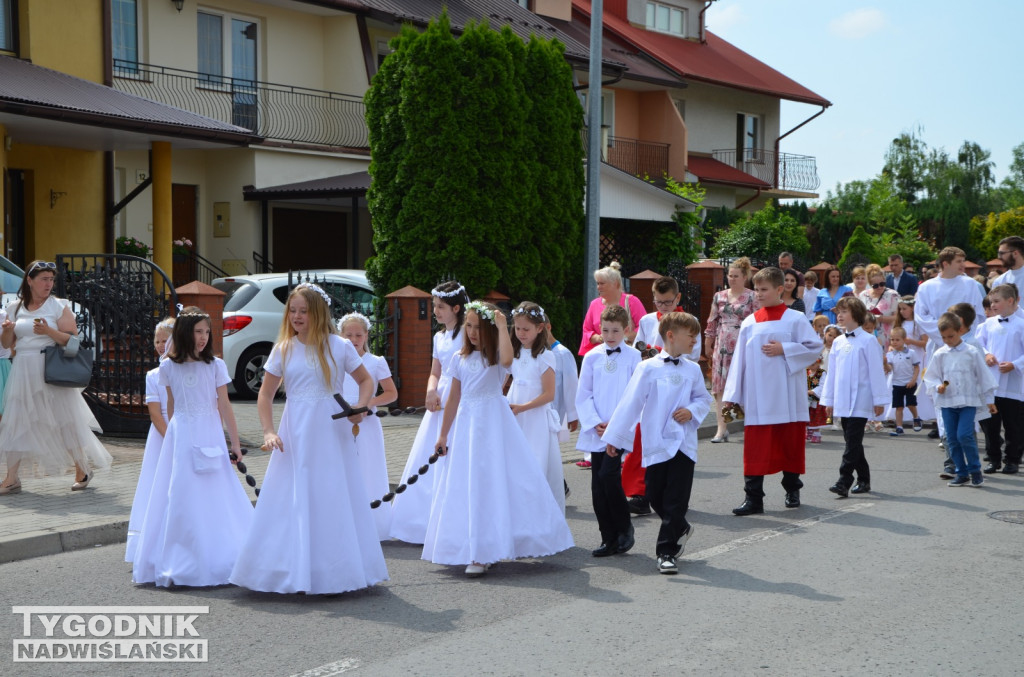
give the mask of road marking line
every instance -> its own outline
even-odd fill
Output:
[[[359,661],[353,658],[346,658],[334,662],[293,675],[290,677],[331,677],[355,669],[359,667]]]
[[[820,515],[783,526],[749,535],[726,543],[686,555],[682,559],[686,561],[693,561],[706,560],[744,546],[762,542],[793,531],[809,527],[821,522],[833,519],[843,515],[872,507],[874,503],[856,503],[843,508],[824,513]]]

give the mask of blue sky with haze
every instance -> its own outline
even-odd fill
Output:
[[[960,1],[893,0],[866,4],[836,0],[717,0],[706,13],[708,29],[831,101],[833,105],[821,116],[783,140],[781,151],[816,156],[822,197],[839,182],[871,178],[880,172],[889,143],[901,132],[921,128],[920,135],[929,147],[943,147],[953,156],[966,139],[991,152],[997,182],[1006,176],[1013,146],[1024,142],[1024,76],[1019,72],[1024,65],[1024,3],[1016,0]],[[819,110],[815,106],[782,102],[782,131],[788,130]]]

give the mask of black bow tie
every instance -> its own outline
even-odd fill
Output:
[[[1004,317],[1006,318],[1000,318],[999,317],[998,322],[1002,323],[1005,322],[1009,322],[1010,318],[1008,317]]]
[[[855,332],[848,332],[850,333],[845,333],[845,336],[848,338],[852,338],[855,336]]]
[[[677,365],[681,362],[679,358],[674,358],[666,356],[664,359],[665,364],[670,363]]]
[[[607,355],[610,355],[614,353],[621,353],[621,346],[613,349],[606,349],[606,351]]]

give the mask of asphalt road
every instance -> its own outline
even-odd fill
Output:
[[[194,627],[208,643],[208,663],[12,663],[11,644],[0,649],[0,675],[18,675],[646,675],[1009,675],[1022,673],[1019,578],[1024,550],[1024,526],[991,518],[990,511],[1024,511],[1024,477],[992,476],[983,488],[949,488],[937,478],[942,452],[921,433],[897,440],[870,434],[866,440],[875,493],[842,501],[829,494],[841,452],[841,435],[829,432],[826,443],[810,447],[802,508],[787,511],[778,481],[768,478],[765,515],[737,519],[729,511],[742,500],[741,442],[714,446],[702,441],[690,515],[696,529],[677,577],[657,574],[653,554],[657,523],[654,517],[635,518],[638,546],[627,555],[595,560],[588,552],[599,543],[589,497],[589,472],[565,465],[572,492],[566,513],[578,547],[550,558],[499,564],[482,579],[467,580],[461,569],[422,562],[418,547],[388,543],[384,548],[392,580],[369,590],[332,597],[263,595],[232,587],[166,590],[132,584],[118,544],[0,565],[0,626],[6,638],[22,638],[22,617],[8,612],[16,605],[141,606],[210,606]]]

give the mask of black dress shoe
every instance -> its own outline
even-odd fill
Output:
[[[755,502],[748,498],[740,505],[732,510],[733,514],[739,516],[745,516],[755,514],[761,514],[764,512],[763,503]]]
[[[795,491],[787,492],[785,496],[785,508],[795,508],[800,507],[800,495],[799,490]]]
[[[939,433],[936,427],[935,429],[930,430],[927,436],[929,440],[930,439],[938,439],[939,437]]]
[[[617,553],[617,549],[616,545],[607,543],[602,543],[599,548],[592,551],[592,557],[606,557]]]
[[[631,496],[627,499],[627,503],[630,513],[641,516],[646,515],[650,515],[652,511],[649,500],[644,496],[639,495],[635,496]]]
[[[1000,471],[1001,465],[1002,464],[988,463],[984,468],[982,472],[986,474],[993,474]]]
[[[855,494],[859,494],[868,493],[871,491],[870,484],[867,482],[859,481],[850,489],[850,493]]]
[[[628,530],[620,535],[618,539],[617,549],[617,553],[622,554],[627,552],[635,545],[634,528],[632,524],[630,524]]]
[[[836,494],[841,497],[844,498],[848,497],[849,493],[849,488],[842,484],[838,482],[829,488],[829,491]]]
[[[1004,474],[1017,474],[1019,469],[1018,464],[1012,463],[1007,463],[1002,466],[1001,473]]]

